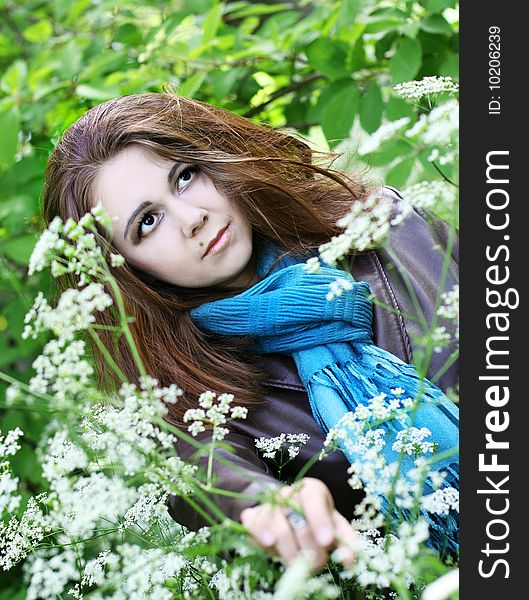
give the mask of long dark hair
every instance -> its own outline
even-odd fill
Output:
[[[146,93],[116,98],[94,107],[67,129],[51,154],[46,170],[43,194],[43,216],[48,224],[55,217],[79,219],[93,207],[93,185],[100,166],[128,146],[135,144],[165,159],[195,164],[237,206],[253,228],[255,248],[261,236],[267,236],[298,257],[314,250],[341,232],[335,222],[349,211],[353,202],[364,200],[370,191],[359,176],[346,176],[332,169],[333,156],[321,154],[326,161],[318,162],[307,144],[293,135],[262,126],[223,109],[179,96],[170,90],[163,93]],[[131,329],[146,371],[163,385],[176,383],[185,391],[178,403],[170,407],[170,418],[177,422],[187,408],[195,406],[198,395],[206,390],[234,393],[237,404],[248,406],[260,401],[265,375],[257,365],[258,357],[248,350],[251,339],[209,335],[197,328],[187,312],[202,303],[240,293],[242,289],[199,288],[191,289],[165,284],[127,265],[113,271],[123,296],[127,313],[133,317]],[[129,382],[138,382],[138,373],[129,348],[122,336],[117,339],[102,327],[100,336]],[[98,366],[99,384],[109,391],[119,382],[94,344],[93,351]],[[109,312],[97,316],[100,324],[117,325]],[[71,285],[71,280],[61,280],[60,287]]]

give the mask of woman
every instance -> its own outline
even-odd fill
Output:
[[[282,485],[272,463],[257,455],[253,438],[277,436],[282,433],[308,433],[309,440],[283,475],[290,481],[305,462],[321,449],[325,434],[317,424],[308,401],[306,382],[301,382],[299,356],[272,345],[266,350],[255,345],[255,332],[224,333],[222,319],[216,332],[207,327],[213,320],[201,316],[202,307],[220,300],[238,302],[248,292],[262,289],[288,263],[299,274],[298,264],[341,231],[335,223],[348,213],[353,202],[363,202],[374,189],[359,180],[316,165],[314,154],[305,143],[291,136],[265,128],[216,107],[166,93],[120,97],[91,109],[65,132],[48,162],[43,200],[45,218],[49,222],[56,216],[77,219],[100,202],[114,220],[110,246],[125,257],[127,266],[114,271],[124,297],[126,310],[134,319],[131,328],[146,371],[165,385],[175,382],[186,392],[169,415],[180,426],[185,409],[196,407],[197,396],[205,390],[234,394],[237,404],[249,407],[249,419],[232,424],[227,440],[236,453],[219,452],[235,466],[215,462],[216,487],[245,493],[247,501],[219,495],[213,499],[229,517],[241,520],[258,543],[291,562],[301,548],[312,550],[314,567],[323,567],[330,549],[341,544],[343,562],[353,561],[354,533],[348,522],[358,497],[347,484],[347,459],[338,451],[313,467],[297,489]],[[412,335],[420,329],[412,315],[431,320],[439,287],[444,256],[433,248],[434,241],[446,246],[446,226],[437,220],[434,239],[425,218],[416,211],[406,224],[392,232],[392,256],[385,251],[356,253],[350,269],[356,281],[368,281],[376,298],[395,311],[374,307],[373,341],[406,362],[411,363]],[[304,518],[266,502],[258,505],[253,497],[269,485],[280,488],[304,511]],[[194,529],[205,522],[182,498],[171,498],[171,512],[175,519]],[[113,357],[131,382],[138,377],[131,354],[123,339],[114,346]],[[434,357],[428,375],[432,377],[448,357],[448,350]],[[455,369],[447,369],[438,383],[445,389],[455,384]],[[411,277],[412,291],[395,268],[399,263]],[[181,456],[190,459],[194,449],[182,443],[178,449]],[[386,187],[378,192],[394,202],[399,195]],[[455,264],[451,262],[446,288],[450,289],[455,277]],[[101,384],[112,384],[100,363]],[[205,442],[212,433],[205,431],[198,438]],[[110,315],[103,315],[102,322],[111,325]],[[261,319],[262,314],[251,314],[249,321]],[[110,336],[105,341],[110,348],[114,342]]]

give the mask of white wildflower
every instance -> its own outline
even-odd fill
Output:
[[[207,391],[200,395],[198,402],[201,408],[193,408],[186,411],[183,417],[184,422],[194,421],[188,427],[188,431],[194,436],[206,430],[205,424],[212,425],[212,441],[222,441],[230,431],[224,426],[227,422],[228,418],[237,419],[246,419],[248,412],[248,408],[239,406],[231,406],[235,395],[224,393],[218,396],[215,392]]]
[[[392,450],[396,452],[403,452],[409,455],[424,454],[435,451],[435,444],[432,442],[427,442],[423,440],[431,435],[431,431],[425,427],[419,428],[415,427],[411,427],[406,429],[402,430],[397,433],[396,439],[392,446]]]
[[[103,582],[104,576],[104,568],[110,559],[110,551],[106,550],[99,553],[97,557],[87,562],[84,569],[81,585],[86,586],[99,585]]]
[[[303,266],[304,271],[308,272],[309,273],[317,273],[320,271],[321,267],[320,261],[319,261],[318,257],[312,257],[305,262]]]
[[[450,209],[457,200],[457,189],[453,186],[444,181],[424,181],[412,185],[402,190],[402,194],[405,199],[405,202],[412,206],[419,208],[432,209],[439,209],[440,206]]]
[[[352,289],[353,285],[351,280],[339,277],[334,281],[329,284],[330,290],[326,296],[326,299],[329,301],[333,300],[334,298],[342,295],[344,291],[348,291]]]
[[[191,434],[191,435],[195,437],[200,433],[205,431],[205,427],[201,421],[195,421],[188,426],[188,430]]]
[[[336,266],[339,259],[349,254],[352,249],[362,250],[379,245],[389,232],[392,207],[391,200],[379,193],[375,192],[364,201],[354,202],[349,213],[337,221],[338,226],[344,228],[344,232],[337,236],[333,236],[329,242],[320,245],[319,250],[320,259],[329,266]]]
[[[231,409],[231,418],[236,419],[246,419],[248,414],[248,410],[246,407],[236,406],[232,408]]]
[[[372,134],[362,141],[358,149],[358,153],[361,155],[366,155],[371,153],[377,151],[384,142],[392,138],[397,133],[403,130],[404,128],[410,121],[409,117],[404,117],[398,120],[385,122]]]
[[[459,569],[453,569],[425,587],[421,596],[421,600],[445,600],[449,598],[459,590]]]
[[[15,429],[8,431],[7,436],[3,437],[0,430],[0,458],[12,455],[11,456],[15,455],[17,451],[21,448],[20,444],[18,443],[18,439],[23,436],[22,430],[17,426]]]
[[[103,311],[112,304],[112,299],[104,290],[102,284],[94,283],[81,290],[69,288],[62,294],[56,308],[52,310],[40,291],[32,307],[25,317],[26,328],[23,334],[24,339],[31,335],[34,339],[41,331],[52,330],[58,338],[65,340],[73,340],[75,332],[88,328],[95,320],[94,312]]]
[[[125,260],[123,256],[118,254],[111,253],[110,257],[111,261],[111,266],[117,268],[115,267],[120,267],[124,265],[125,264]]]
[[[9,515],[15,512],[19,507],[22,498],[14,493],[18,490],[19,479],[13,476],[7,461],[5,461],[0,463],[0,517],[5,513]]]
[[[410,81],[401,83],[394,86],[395,91],[403,98],[409,98],[418,99],[426,95],[433,94],[437,94],[442,92],[455,93],[459,92],[459,84],[455,83],[450,76],[427,76],[418,81]]]
[[[431,110],[428,114],[421,114],[417,121],[406,133],[407,137],[414,139],[423,145],[432,147],[432,151],[429,157],[430,160],[436,160],[441,165],[453,162],[459,157],[459,105],[456,99],[447,101]]]
[[[52,548],[40,550],[33,554],[24,565],[25,576],[29,583],[26,590],[26,600],[53,600],[60,598],[70,581],[77,579],[79,572],[77,566],[77,554],[72,548]]]
[[[295,560],[285,571],[277,583],[274,595],[272,600],[293,600],[301,598],[305,595],[303,592],[307,581],[311,575],[311,559],[309,553],[302,553],[300,552]]]
[[[294,458],[299,454],[301,447],[309,442],[310,436],[304,433],[295,434],[291,433],[287,434],[283,433],[278,436],[269,438],[261,437],[254,440],[256,449],[260,450],[264,458],[274,459],[276,458],[276,454],[286,448],[290,459]]]
[[[45,346],[41,355],[36,358],[32,365],[36,372],[29,383],[29,387],[33,392],[40,393],[52,392],[57,400],[71,402],[91,383],[91,377],[93,373],[93,368],[90,363],[82,358],[85,354],[85,343],[82,339],[71,342],[64,339],[50,340]]]
[[[445,488],[439,489],[421,499],[421,506],[429,512],[441,515],[447,515],[451,509],[459,512],[459,491],[452,487],[447,487]]]
[[[33,250],[28,263],[28,274],[31,275],[44,269],[49,263],[50,259],[55,256],[60,238],[57,232],[59,221],[57,218],[50,224],[50,227],[42,233]]]
[[[438,326],[430,332],[430,338],[433,344],[433,351],[437,353],[441,352],[444,347],[448,346],[452,338],[450,334],[445,326]]]
[[[42,512],[38,505],[44,496],[42,495],[35,497],[30,497],[25,510],[19,518],[13,517],[7,522],[0,522],[0,567],[4,570],[9,570],[17,563],[26,557],[31,551],[35,549],[42,540],[51,530],[51,524],[52,520]]]
[[[97,222],[104,226],[106,229],[111,230],[112,226],[112,220],[99,201],[96,206],[91,209],[91,213]]]
[[[127,510],[122,521],[119,526],[118,531],[123,531],[127,528],[137,523],[148,526],[153,521],[159,520],[167,512],[166,501],[169,492],[164,491],[160,486],[152,483],[146,483],[138,488],[139,497],[131,508]]]

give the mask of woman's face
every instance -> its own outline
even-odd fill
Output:
[[[100,168],[94,187],[94,204],[101,203],[113,220],[113,244],[128,263],[144,272],[170,284],[191,288],[221,285],[226,288],[255,283],[257,279],[252,254],[252,229],[237,207],[228,201],[227,197],[216,189],[212,181],[194,165],[168,162],[135,144],[126,148]]]

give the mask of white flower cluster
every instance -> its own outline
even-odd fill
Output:
[[[379,588],[389,588],[396,579],[403,580],[407,586],[412,584],[415,572],[414,560],[419,553],[421,544],[429,538],[428,525],[425,520],[421,519],[412,524],[406,522],[401,523],[396,533],[383,537],[375,528],[361,534],[363,543],[361,549],[357,552],[356,559],[353,565],[344,570],[341,576],[347,579],[355,578],[362,587],[375,586]]]
[[[310,438],[307,434],[303,433],[294,434],[290,433],[286,434],[282,433],[278,436],[270,438],[261,437],[254,440],[256,449],[260,450],[262,453],[264,458],[275,459],[277,453],[281,451],[286,447],[290,459],[294,458],[299,454],[301,447],[307,443]]]
[[[125,599],[138,600],[146,598],[154,598],[162,600],[171,600],[174,596],[173,592],[166,586],[167,581],[176,578],[182,570],[188,565],[188,561],[178,553],[165,551],[161,548],[155,548],[145,549],[138,545],[124,543],[117,546],[115,551],[102,551],[96,559],[86,563],[81,583],[70,590],[69,594],[77,599],[82,598],[81,588],[95,584],[103,585],[110,591],[114,593],[110,596],[102,591],[90,591],[90,597],[99,600],[110,597],[118,599]]]
[[[339,259],[347,255],[353,248],[360,251],[379,245],[389,231],[391,219],[392,204],[390,199],[374,192],[365,201],[353,203],[350,212],[336,223],[345,231],[337,236],[333,236],[330,241],[319,247],[320,260],[335,268]],[[320,264],[313,258],[306,262],[305,270],[311,272],[317,272]],[[347,285],[343,282],[339,287],[347,289]]]
[[[98,462],[101,466],[107,462],[120,464],[126,477],[141,474],[150,482],[159,484],[171,482],[170,486],[164,488],[176,492],[181,492],[190,490],[189,483],[185,483],[193,476],[195,469],[192,465],[184,463],[175,455],[163,460],[163,468],[155,462],[155,467],[150,467],[152,457],[159,456],[160,450],[171,452],[176,441],[174,435],[162,430],[154,424],[153,419],[163,417],[167,411],[167,404],[176,402],[182,391],[174,385],[164,388],[157,387],[157,381],[152,378],[141,378],[140,389],[130,384],[124,385],[120,388],[118,406],[96,405],[89,416],[82,423],[83,430],[82,439],[92,451],[98,455]]]
[[[310,555],[308,552],[300,552],[297,558],[287,567],[276,585],[272,600],[301,600],[305,598],[312,598],[325,599],[338,598],[342,595],[332,580],[332,576],[328,573],[318,577],[314,577],[312,573]]]
[[[358,151],[359,155],[366,155],[377,151],[383,143],[393,138],[396,133],[400,132],[408,125],[410,121],[409,117],[404,117],[397,120],[384,123],[373,133],[364,139],[359,146]]]
[[[329,284],[330,291],[327,293],[326,298],[328,301],[332,301],[336,297],[338,297],[342,295],[344,291],[348,291],[352,289],[352,280],[340,277],[337,278],[337,279]]]
[[[431,494],[424,496],[421,500],[421,506],[431,513],[443,515],[447,515],[451,509],[459,512],[459,491],[452,487],[446,487],[437,490]]]
[[[395,91],[403,98],[417,99],[430,94],[438,94],[443,92],[454,93],[459,92],[459,84],[454,82],[452,78],[447,76],[427,76],[418,81],[410,81],[401,83],[394,86]]]
[[[18,444],[18,439],[23,436],[23,432],[20,428],[16,427],[15,429],[8,431],[7,435],[4,437],[0,430],[0,459],[8,456],[14,456],[21,447],[19,443]]]
[[[77,562],[77,554],[71,547],[60,548],[54,548],[40,549],[32,554],[28,561],[24,565],[25,580],[29,583],[26,590],[26,600],[55,600],[61,596],[69,581],[74,580],[80,575]]]
[[[439,317],[454,321],[455,325],[455,329],[454,336],[457,341],[459,338],[459,286],[457,283],[452,289],[447,292],[444,292],[441,296],[442,303],[436,312]]]
[[[79,285],[85,285],[101,274],[101,266],[104,262],[103,252],[97,244],[95,236],[96,231],[95,222],[99,222],[104,228],[111,229],[112,223],[99,204],[80,219],[78,223],[71,219],[64,222],[57,216],[41,235],[30,257],[28,271],[29,275],[42,270],[47,267],[51,268],[52,276],[57,277],[69,273],[77,275],[79,279]],[[124,262],[116,256],[111,261],[116,265]]]
[[[67,341],[73,340],[76,332],[87,329],[95,320],[94,311],[105,311],[112,303],[112,298],[105,292],[102,284],[93,283],[80,290],[69,288],[61,296],[55,309],[51,308],[40,291],[33,306],[26,315],[24,320],[26,326],[22,335],[24,339],[31,337],[36,338],[41,331],[50,330],[60,339]]]
[[[426,586],[423,591],[421,596],[421,600],[446,600],[452,597],[459,589],[459,569],[454,569],[450,571]]]
[[[406,131],[406,137],[415,139],[425,145],[434,147],[428,159],[430,162],[437,161],[442,165],[456,161],[459,155],[459,105],[457,100],[453,99],[443,103],[433,109],[427,114],[421,114],[418,120],[410,129]]]
[[[392,445],[392,450],[396,452],[403,452],[408,455],[412,455],[417,456],[421,454],[425,454],[435,451],[436,447],[435,443],[423,440],[431,435],[431,431],[425,427],[420,428],[414,427],[409,427],[398,432],[395,441]]]
[[[38,504],[44,499],[44,494],[28,498],[27,505],[22,515],[18,518],[14,516],[7,522],[0,520],[0,568],[7,571],[31,553],[52,529],[52,519],[42,511]]]
[[[365,404],[359,404],[354,411],[347,412],[328,433],[324,442],[324,448],[328,447],[335,444],[339,440],[345,443],[353,444],[350,434],[352,431],[355,435],[362,435],[365,430],[369,428],[371,430],[370,424],[396,419],[401,422],[407,421],[408,417],[407,413],[414,405],[414,400],[410,397],[401,398],[406,392],[401,388],[390,389],[393,397],[389,398],[388,395],[383,392],[372,398]]]
[[[0,430],[0,518],[6,512],[9,514],[17,510],[21,501],[21,497],[17,495],[19,479],[13,475],[8,461],[2,461],[1,459],[6,457],[15,455],[21,447],[17,440],[24,434],[18,427],[13,430],[8,431],[7,436],[3,437]]]
[[[426,339],[428,339],[432,342],[433,346],[433,352],[439,353],[446,347],[450,344],[452,337],[445,326],[437,326],[427,335]]]
[[[405,216],[412,212],[413,208],[436,209],[443,207],[450,211],[457,201],[457,188],[444,181],[423,181],[407,187],[401,192],[405,202],[401,202],[401,213]]]
[[[207,391],[201,394],[198,401],[200,408],[192,409],[188,409],[185,413],[183,418],[184,422],[193,421],[188,427],[188,431],[194,436],[206,430],[205,424],[213,425],[212,438],[213,441],[222,441],[229,432],[229,430],[222,426],[227,423],[227,418],[238,419],[246,419],[249,409],[239,406],[230,407],[234,398],[233,394],[222,394],[218,396],[215,392]]]
[[[83,359],[85,355],[85,343],[81,340],[74,341],[69,343],[62,339],[57,340],[50,340],[45,346],[41,354],[35,360],[32,365],[36,372],[29,382],[30,391],[42,394],[51,393],[60,405],[66,403],[71,405],[79,395],[91,382],[91,377],[93,373],[93,368],[89,362]]]

